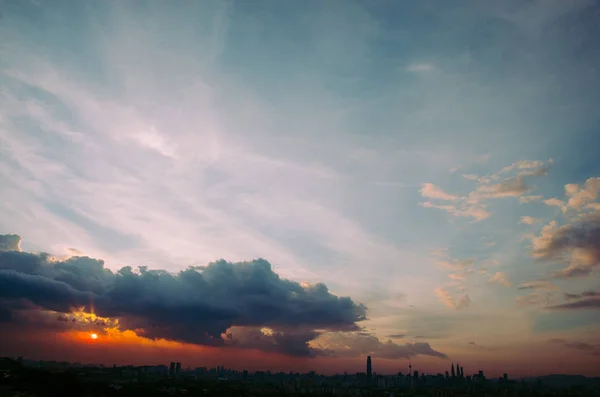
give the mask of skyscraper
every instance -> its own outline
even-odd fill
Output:
[[[453,363],[452,362],[451,371],[451,377],[454,378],[455,378],[455,368]]]
[[[371,356],[368,356],[367,359],[367,366],[366,370],[367,374],[367,379],[370,381],[372,377],[372,367]]]

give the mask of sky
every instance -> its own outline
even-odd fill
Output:
[[[600,37],[600,8],[596,1],[313,1],[25,1],[7,0],[2,3],[0,25],[0,305],[2,355],[111,364],[160,364],[180,360],[184,367],[225,365],[234,368],[334,372],[364,372],[366,355],[372,355],[375,373],[407,372],[409,362],[420,372],[442,372],[458,361],[468,374],[481,370],[493,376],[524,376],[558,373],[600,376],[600,231],[600,55],[593,37]]]

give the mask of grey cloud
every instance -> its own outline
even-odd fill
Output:
[[[517,287],[518,290],[556,290],[558,287],[550,282],[549,281],[541,280],[536,280],[534,281],[524,282]]]
[[[13,270],[0,270],[0,298],[5,299],[26,299],[34,304],[46,309],[63,312],[69,311],[73,307],[87,305],[93,300],[92,294],[76,290],[64,282],[53,280],[41,275],[31,275],[17,272]]]
[[[547,307],[548,310],[571,310],[592,309],[596,309],[596,310],[600,309],[600,298],[589,298],[583,299],[578,301],[557,305]]]
[[[600,291],[588,290],[590,291],[585,291],[579,294],[564,293],[564,296],[565,300],[572,300],[584,298],[600,298]]]
[[[589,276],[592,272],[591,266],[581,265],[572,265],[565,268],[556,271],[552,273],[552,276],[557,279],[567,279],[583,277]]]
[[[566,347],[584,352],[596,356],[600,356],[600,344],[592,344],[584,342],[571,342],[564,339],[552,339],[548,342],[555,344],[561,345]]]
[[[235,327],[229,331],[228,336],[224,343],[228,345],[282,354],[292,356],[303,356],[308,357],[327,354],[327,352],[310,346],[308,343],[318,337],[320,333],[316,331],[308,329],[289,329],[274,331],[264,331],[257,327]]]
[[[192,267],[176,274],[140,267],[138,271],[126,266],[115,272],[105,269],[103,261],[85,257],[75,257],[62,261],[50,261],[47,255],[12,251],[0,253],[0,301],[6,305],[17,300],[26,300],[43,309],[67,313],[73,308],[93,305],[96,314],[102,317],[118,318],[122,328],[138,330],[147,338],[162,338],[190,343],[223,345],[222,334],[231,327],[270,327],[273,331],[281,352],[305,354],[301,344],[319,335],[313,330],[346,331],[360,330],[356,323],[366,319],[366,307],[355,303],[351,298],[334,296],[323,283],[304,287],[296,282],[280,278],[266,261],[261,259],[240,263],[232,263],[221,260],[202,267]]]
[[[523,176],[520,175],[516,177],[507,179],[499,183],[491,185],[482,185],[476,190],[474,194],[479,197],[488,198],[513,197],[517,197],[531,190],[531,187],[527,185]]]
[[[570,278],[586,276],[592,273],[593,269],[597,268],[600,264],[600,213],[583,215],[576,222],[557,227],[555,223],[552,223],[543,228],[541,235],[533,240],[535,248],[533,254],[540,259],[561,261],[568,255],[571,254],[572,259],[569,266],[554,273],[554,278]]]
[[[483,346],[478,344],[474,341],[470,341],[472,342],[468,342],[467,344],[476,348],[489,351],[494,351],[494,349]]]
[[[437,351],[432,348],[429,343],[421,342],[397,344],[390,340],[383,342],[373,334],[363,335],[356,333],[343,333],[337,332],[323,335],[315,341],[315,344],[325,351],[329,351],[332,355],[343,356],[370,355],[382,358],[393,359],[408,358],[419,355],[426,355],[446,359],[447,355]]]
[[[459,310],[464,309],[469,307],[471,303],[471,299],[470,299],[469,295],[464,295],[459,301],[456,306],[456,309]]]
[[[8,234],[6,235],[0,235],[0,251],[20,251],[21,237],[17,235],[13,234]]]
[[[407,335],[401,334],[392,334],[387,336],[389,337],[387,338],[396,339],[402,339]]]

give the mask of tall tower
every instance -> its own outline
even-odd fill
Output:
[[[367,379],[370,381],[372,377],[372,365],[371,356],[368,356],[367,359],[367,366],[366,370],[367,374]]]
[[[453,363],[452,362],[451,371],[451,377],[454,378],[455,378],[455,368]]]

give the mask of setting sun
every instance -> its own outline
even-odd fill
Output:
[[[93,332],[90,336],[92,340],[93,339],[94,340],[98,338],[98,335],[94,333]]]

